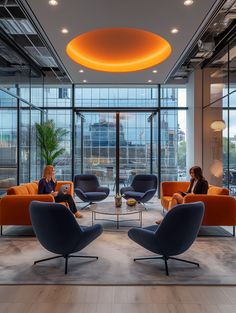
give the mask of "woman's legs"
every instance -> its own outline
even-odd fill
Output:
[[[172,208],[178,204],[182,204],[183,202],[183,196],[178,193],[174,193],[171,200],[171,203],[170,203],[168,211],[172,209]],[[162,222],[163,218],[158,220],[157,219],[156,224],[160,224]]]
[[[73,214],[74,214],[78,217],[80,217],[81,216],[79,212],[78,212],[74,201],[71,195],[69,194],[61,194],[59,195],[55,197],[54,196],[55,202],[59,203],[57,202],[67,202],[69,206],[69,207]]]
[[[183,202],[183,198],[184,199],[182,195],[178,193],[174,193],[172,197],[172,198],[169,209],[172,209],[175,205],[180,204],[184,203]]]

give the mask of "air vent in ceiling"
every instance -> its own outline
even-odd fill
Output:
[[[29,21],[25,19],[19,19],[15,20],[11,19],[2,19],[1,17],[0,22],[0,24],[6,33],[13,35],[21,34],[32,35],[37,34],[37,33]]]

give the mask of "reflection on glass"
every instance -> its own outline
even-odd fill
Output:
[[[232,110],[230,110],[229,113],[229,144],[229,174],[228,172],[229,178],[229,186],[231,191],[235,196],[236,194],[236,111]]]
[[[78,85],[75,89],[75,106],[80,107],[91,107],[95,108],[104,107],[138,107],[136,108],[145,107],[157,107],[158,100],[157,99],[157,88],[145,87],[147,88],[120,88],[118,87],[114,88],[110,87],[106,88],[98,88],[80,87]]]
[[[227,115],[225,115],[226,110],[223,109],[223,103],[221,98],[211,106],[204,109],[204,116],[203,139],[203,164],[204,166],[203,171],[210,184],[215,185],[221,186],[224,182],[226,166],[226,156],[227,148],[225,144],[225,139],[224,137],[227,133]],[[224,128],[215,129],[211,127],[218,121],[224,121]]]
[[[71,110],[57,110],[53,109],[55,110],[48,110],[46,115],[48,120],[53,120],[55,123],[56,127],[62,128],[67,130],[68,132],[64,137],[64,138],[61,142],[61,147],[65,149],[65,151],[63,155],[59,157],[56,161],[57,163],[55,169],[56,167],[56,176],[58,180],[61,180],[70,181],[72,173],[71,174],[72,164],[72,146],[71,133],[72,127]]]
[[[162,110],[160,119],[161,123],[161,181],[187,181],[186,172],[186,111],[170,110]]]
[[[116,158],[116,117],[115,113],[84,113],[83,130],[83,173],[96,175],[101,185],[108,186],[113,193],[115,189]]]
[[[96,175],[98,177],[100,184],[108,186],[113,194],[115,193],[116,169],[116,134],[117,130],[116,117],[116,113],[84,113],[83,128],[83,135],[81,138],[81,121],[78,119],[76,134],[76,145],[79,147],[82,137],[83,149],[83,173]],[[131,113],[123,112],[119,114],[120,127],[119,140],[119,176],[120,188],[131,184],[133,177],[137,174],[150,173],[151,167],[151,124],[149,120],[150,113]],[[157,144],[155,142],[153,152],[153,165],[155,168],[154,174],[157,172]],[[157,120],[156,116],[153,125],[154,132],[157,132]],[[78,159],[75,164],[80,164],[78,152]],[[156,133],[152,138],[157,138]]]
[[[209,66],[209,67],[204,69],[204,76],[205,84],[210,84],[210,103],[211,103],[227,95],[228,91],[228,47],[226,46],[217,56],[212,62]],[[209,103],[205,103],[206,106]]]
[[[151,127],[150,123],[148,120],[150,113],[121,113],[120,118],[120,185],[122,186],[130,185],[132,181],[134,176],[138,174],[150,174],[151,158],[150,151],[151,139],[150,135]]]
[[[51,87],[49,86],[45,87],[44,92],[44,106],[47,107],[71,107],[71,86],[68,86],[64,85],[66,86],[55,87]]]
[[[39,152],[39,148],[37,142],[36,133],[36,129],[35,125],[36,123],[40,123],[41,119],[41,111],[38,110],[33,108],[31,110],[31,127],[30,146],[30,181],[38,180],[41,176],[42,175],[41,170],[41,162],[42,164],[41,158]]]
[[[12,186],[16,185],[17,181],[17,113],[16,109],[0,109],[0,168],[0,190],[5,190]]]
[[[22,102],[20,105],[20,140],[19,144],[20,162],[20,168],[19,179],[20,183],[26,183],[30,181],[30,116],[31,112],[30,107]]]
[[[230,43],[229,48],[229,93],[236,91],[236,70],[235,72],[236,66],[236,40],[234,40]],[[236,106],[235,104],[234,106]]]

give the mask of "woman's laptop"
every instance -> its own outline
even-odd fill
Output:
[[[66,185],[62,185],[59,190],[58,192],[58,196],[59,195],[67,194],[70,189],[70,185],[68,184],[64,184]]]

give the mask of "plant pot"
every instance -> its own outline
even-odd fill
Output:
[[[117,198],[115,196],[115,207],[121,207],[122,205],[122,198],[121,197]]]

